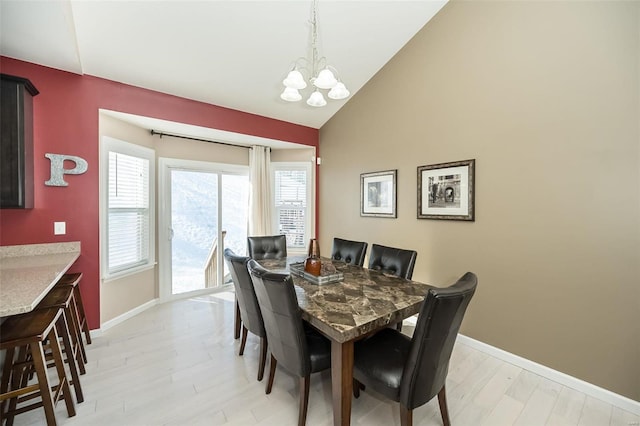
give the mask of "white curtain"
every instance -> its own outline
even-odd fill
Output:
[[[273,214],[270,166],[270,148],[261,146],[253,146],[250,152],[250,162],[249,160],[251,190],[249,200],[249,235],[253,236],[272,235],[273,221]]]

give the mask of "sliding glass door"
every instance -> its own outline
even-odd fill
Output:
[[[246,167],[170,159],[160,159],[161,198],[160,237],[160,298],[168,298],[202,293],[218,289],[230,283],[229,271],[225,267],[222,254],[226,246],[242,255],[246,250],[248,207],[248,172]]]

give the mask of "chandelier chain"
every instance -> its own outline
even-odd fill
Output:
[[[311,75],[313,76],[317,74],[318,60],[317,39],[318,41],[317,18],[317,0],[313,1],[312,17],[311,21],[312,29],[312,66]]]
[[[308,80],[315,89],[306,102],[309,106],[316,107],[322,107],[327,103],[319,89],[329,90],[327,95],[330,99],[339,100],[347,98],[350,94],[344,84],[340,80],[336,78],[337,70],[332,66],[328,64],[324,56],[320,57],[318,50],[318,15],[317,10],[318,0],[313,0],[310,21],[308,21],[311,25],[311,59],[310,61],[303,57],[297,59],[294,63],[283,83],[285,87],[284,91],[281,93],[280,98],[289,102],[295,102],[301,100],[302,96],[299,91],[308,87],[300,70],[305,70],[309,73]]]

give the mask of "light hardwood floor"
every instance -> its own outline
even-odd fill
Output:
[[[277,370],[272,394],[264,395],[265,380],[257,383],[258,339],[250,334],[244,356],[238,356],[239,341],[233,339],[233,293],[212,295],[158,305],[106,331],[88,346],[87,374],[81,377],[86,402],[76,405],[77,416],[67,418],[62,402],[56,410],[60,425],[296,425],[298,410],[298,381],[281,369]],[[457,426],[548,425],[640,425],[640,417],[482,353],[463,344],[457,344],[452,355],[447,383],[448,400],[452,423]],[[386,426],[399,424],[399,406],[367,390],[352,405],[352,425]],[[312,375],[307,426],[332,425],[330,373]],[[414,425],[442,425],[436,399],[414,411]],[[42,409],[16,416],[15,425],[44,424]],[[405,332],[412,333],[413,327],[405,320]]]

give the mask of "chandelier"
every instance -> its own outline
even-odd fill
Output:
[[[317,0],[313,0],[311,19],[311,59],[301,57],[295,60],[287,76],[283,81],[285,88],[279,97],[286,101],[293,102],[300,101],[302,96],[299,90],[305,89],[308,85],[303,72],[308,75],[310,85],[315,88],[309,97],[306,102],[309,106],[316,107],[321,107],[327,104],[323,94],[319,89],[328,90],[327,96],[331,99],[338,100],[347,98],[350,94],[345,85],[336,76],[338,73],[334,67],[328,64],[324,56],[320,57],[317,48],[318,34],[317,11]]]

